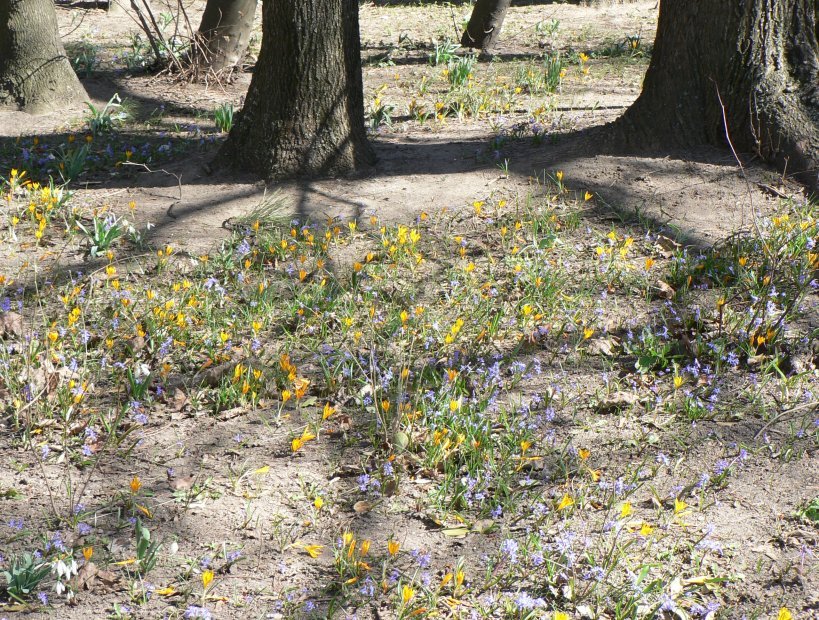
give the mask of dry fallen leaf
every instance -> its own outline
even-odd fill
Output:
[[[169,485],[172,491],[186,491],[190,489],[193,485],[195,478],[192,474],[188,476],[177,476],[169,480]]]
[[[94,590],[99,590],[106,592],[118,591],[123,589],[123,585],[121,576],[115,573],[109,571],[101,570],[92,562],[86,562],[79,570],[77,575],[73,579],[74,589],[78,591],[83,590],[91,591]]]
[[[661,255],[665,258],[669,258],[673,256],[675,252],[682,248],[682,245],[676,241],[668,237],[661,235],[659,235],[656,241],[656,245],[658,246]]]
[[[602,338],[595,338],[589,341],[587,347],[588,352],[595,355],[601,355],[609,357],[614,356],[620,343],[619,339],[613,336]]]
[[[237,363],[231,361],[219,365],[215,367],[204,367],[194,378],[194,384],[212,387],[217,387],[225,377],[229,376],[233,373]]]
[[[26,369],[18,375],[18,380],[22,383],[29,383],[32,392],[36,395],[40,395],[44,394],[49,397],[54,396],[59,383],[59,375],[53,371],[50,363],[47,363],[48,368],[43,367]]]
[[[382,488],[384,496],[390,497],[394,496],[397,490],[397,483],[394,478],[389,480],[385,481]]]
[[[24,328],[23,317],[19,314],[15,312],[7,312],[0,315],[0,336],[21,338],[24,333]]]
[[[662,280],[657,280],[654,285],[653,290],[655,296],[659,298],[668,300],[673,299],[676,293],[675,289],[668,284]]]
[[[481,519],[474,522],[472,526],[472,531],[483,534],[489,532],[493,528],[495,523],[493,519]]]
[[[352,425],[350,415],[341,414],[336,417],[336,421],[339,431],[344,432],[349,431]]]
[[[98,570],[96,566],[93,562],[86,562],[79,570],[74,579],[74,583],[73,585],[75,590],[92,590]]]
[[[129,354],[133,356],[135,354],[144,349],[146,343],[144,337],[140,336],[136,336],[129,339],[125,342]]]
[[[618,391],[609,395],[597,404],[596,411],[599,414],[613,413],[613,412],[639,404],[640,400],[638,396],[630,392]]]
[[[185,392],[181,389],[177,387],[174,391],[168,402],[169,407],[174,411],[181,411],[186,408],[189,403],[189,399]]]

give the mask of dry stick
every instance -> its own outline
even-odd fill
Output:
[[[161,59],[161,53],[157,44],[151,28],[146,21],[142,12],[136,4],[136,0],[130,0],[130,4],[139,19],[133,17],[130,12],[126,11],[126,15],[140,27],[148,38],[158,63]],[[174,54],[171,54],[178,69],[181,71],[181,64]],[[189,31],[192,32],[192,27],[186,13],[184,14]],[[122,6],[121,0],[111,0],[116,2]],[[180,7],[183,7],[181,0],[179,0]],[[163,40],[163,44],[167,47],[167,43]]]
[[[75,507],[76,507],[83,496],[90,481],[92,476],[97,469],[101,455],[94,463],[91,469],[88,473],[85,479],[80,486],[79,491],[74,494],[69,507],[71,514],[74,514]],[[83,364],[85,365],[88,360],[88,344],[85,342],[84,349],[84,357]],[[83,328],[87,328],[87,324],[83,316]],[[104,445],[103,450],[104,452],[105,447]],[[107,442],[110,438],[105,441]]]
[[[58,515],[58,512],[52,490],[45,471],[41,456],[36,451],[30,435],[26,436],[28,447],[31,451],[38,465],[46,487],[50,504],[54,515]],[[17,415],[24,412],[32,405],[37,402],[47,391],[47,385],[17,412]],[[31,428],[31,417],[27,412],[26,416],[27,420],[27,426]]]
[[[35,395],[24,405],[18,409],[15,415],[19,418],[20,415],[24,413],[39,400],[39,398],[45,394],[47,390],[47,386],[43,388]],[[27,422],[30,427],[31,424],[30,415],[26,414]]]
[[[135,12],[138,18],[142,28],[145,33],[154,52],[158,64],[161,60],[161,54],[157,43],[153,33],[138,5],[136,0],[131,0],[131,6]]]
[[[726,138],[733,155],[739,167],[747,189],[752,216],[755,230],[763,245],[767,254],[771,257],[771,253],[767,243],[761,233],[758,223],[756,212],[754,208],[753,202],[751,185],[746,173],[743,165],[735,149],[730,136],[727,120],[726,110],[720,94],[718,86],[715,81],[715,87],[716,93],[720,106],[723,120],[723,124]]]
[[[29,436],[28,441],[29,447],[38,464],[39,469],[46,487],[52,510],[55,516],[59,516],[52,490],[42,461],[41,455],[38,455]]]
[[[83,497],[93,475],[97,470],[101,462],[103,457],[114,442],[112,438],[115,433],[109,433],[101,450],[98,452],[91,468],[80,487],[79,492],[73,496],[79,500]],[[119,425],[124,413],[124,409],[120,405],[119,411],[112,421],[112,428],[116,429]],[[73,512],[75,505],[71,505],[70,509]]]
[[[536,30],[539,24],[543,23],[548,19],[553,19],[556,11],[552,11],[551,13],[543,17],[541,20],[530,26],[523,27],[514,33],[508,36],[504,36],[504,43],[507,43],[513,41],[519,36],[527,31],[534,29]]]
[[[171,38],[172,40],[176,40],[179,34],[179,25],[180,21],[179,19],[180,15],[179,11],[179,7],[181,7],[181,0],[177,4],[177,13],[173,19],[174,25],[174,30],[173,34]],[[168,5],[169,11],[170,9],[170,5]]]
[[[177,69],[181,70],[182,68],[171,46],[165,38],[160,27],[158,25],[148,2],[148,0],[142,0],[155,31],[169,55]]]
[[[197,31],[194,30],[192,25],[190,21],[186,10],[182,2],[182,0],[178,0],[178,14],[184,17],[185,22],[191,43],[195,48],[198,44]],[[177,19],[178,22],[178,16]]]
[[[64,33],[60,33],[60,38],[64,39],[72,34],[81,27],[86,17],[90,10],[91,9],[84,9],[81,13],[79,21],[77,21],[75,26],[69,31]],[[72,23],[76,20],[72,19]]]
[[[176,24],[178,30],[180,14],[184,19],[188,34],[187,36],[190,43],[190,48],[187,54],[187,61],[189,66],[187,72],[182,70],[181,65],[177,65],[180,69],[179,73],[182,78],[197,80],[200,79],[199,72],[199,64],[194,60],[196,56],[205,57],[209,55],[209,49],[192,25],[185,7],[182,0],[177,0],[178,4],[178,12]],[[223,92],[228,92],[223,88],[221,76],[208,67],[206,71],[205,83],[208,87],[208,75],[213,74],[218,85],[222,87]]]
[[[778,263],[777,256],[773,253],[761,231],[759,226],[756,212],[754,208],[752,194],[751,185],[746,173],[743,165],[733,145],[729,132],[725,107],[718,88],[715,82],[716,93],[720,104],[726,139],[734,157],[740,169],[745,182],[748,194],[754,228],[758,238],[761,242],[765,253],[770,261],[771,265],[770,282],[774,281]],[[775,326],[775,328],[783,321],[786,314],[795,303],[795,298],[791,303],[789,308],[781,315]]]
[[[111,3],[115,3],[119,5],[123,10],[125,15],[129,17],[133,22],[143,30],[150,39],[150,33],[147,29],[147,24],[141,23],[141,20],[136,19],[127,9],[125,5],[128,2],[139,16],[139,10],[134,4],[134,0],[114,0],[110,0]]]
[[[454,13],[454,9],[451,4],[450,6],[450,10],[452,22],[456,40],[458,39],[460,34],[456,21]]]
[[[754,436],[754,440],[757,440],[760,435],[771,426],[782,419],[784,417],[796,412],[807,409],[814,408],[819,409],[819,403],[815,402],[811,402],[809,403],[804,403],[790,409],[784,410],[775,416],[764,425]]]
[[[131,5],[139,20],[142,29],[145,33],[153,50],[158,64],[162,62],[161,52],[157,38],[168,52],[173,64],[181,71],[181,66],[167,41],[166,41],[146,0],[142,0],[145,12],[140,8],[136,0],[131,0]],[[153,30],[146,20],[145,13],[146,13],[153,27]]]
[[[147,172],[152,173],[157,173],[161,172],[170,176],[176,178],[178,184],[179,196],[178,201],[182,200],[183,193],[182,188],[182,178],[181,176],[163,169],[151,170],[146,164],[142,163],[126,161],[121,164],[126,165],[135,166],[144,168]]]

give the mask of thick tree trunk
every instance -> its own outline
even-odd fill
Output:
[[[477,0],[461,40],[461,46],[486,50],[490,50],[497,42],[507,10],[511,4],[511,0]]]
[[[739,152],[756,154],[816,189],[819,171],[819,64],[814,0],[661,0],[658,27],[654,50],[641,95],[618,122],[621,135],[632,145],[655,146],[690,146],[704,144],[731,145]]]
[[[219,156],[220,160],[271,178],[345,173],[374,159],[365,131],[357,0],[266,0],[263,4],[263,36],[260,54],[241,114]]]
[[[235,67],[240,64],[249,42],[258,0],[208,0],[197,34],[197,52],[193,60],[198,69],[208,69],[218,72]]]
[[[54,4],[52,0],[0,0],[0,109],[15,109],[36,114],[43,113],[87,100],[87,95],[73,70],[60,40]]]

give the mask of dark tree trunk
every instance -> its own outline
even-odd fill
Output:
[[[88,98],[73,69],[61,43],[53,0],[0,0],[0,109],[14,109],[36,114],[47,112],[84,101]]]
[[[477,0],[461,40],[461,45],[465,47],[488,50],[494,46],[498,39],[507,10],[511,4],[511,0]]]
[[[221,161],[272,178],[346,173],[375,159],[365,131],[357,0],[264,0],[263,5],[263,36],[260,54],[242,111],[219,156]]]
[[[197,52],[194,58],[195,65],[200,69],[208,69],[217,72],[232,68],[240,64],[249,42],[258,0],[208,0],[197,34]]]
[[[658,27],[654,50],[641,95],[618,122],[621,136],[632,145],[655,146],[692,146],[700,144],[728,145],[727,133],[734,148],[741,153],[754,153],[816,189],[819,160],[819,64],[814,0],[661,0]]]

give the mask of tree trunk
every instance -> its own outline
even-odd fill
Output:
[[[702,144],[731,145],[739,153],[754,153],[816,189],[819,167],[819,65],[814,0],[661,0],[658,27],[654,50],[641,95],[618,122],[621,136],[631,145],[656,146],[691,146]]]
[[[498,39],[507,10],[511,4],[511,0],[477,0],[461,40],[461,45],[465,47],[488,50],[494,46]]]
[[[64,109],[69,105],[87,100],[87,95],[73,70],[60,40],[54,4],[52,0],[0,0],[0,109],[16,109],[35,114],[45,113],[57,109]]]
[[[197,53],[193,59],[198,69],[206,68],[218,72],[235,67],[240,64],[249,42],[258,0],[208,0],[197,34]]]
[[[263,5],[263,35],[260,54],[242,111],[219,156],[220,160],[271,178],[345,173],[375,159],[367,139],[365,129],[357,0],[264,0]]]

